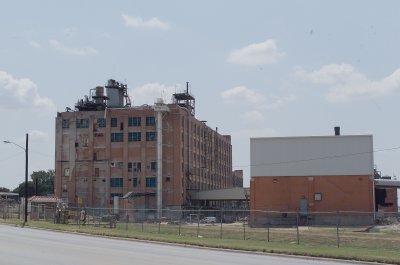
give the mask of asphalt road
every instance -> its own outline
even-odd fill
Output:
[[[267,255],[230,252],[152,243],[105,238],[34,229],[0,225],[0,264],[15,265],[89,265],[126,265],[130,264],[151,265],[157,264],[186,265],[234,265],[238,264],[255,265],[267,264],[298,265],[330,265],[349,264],[344,262],[325,261]]]

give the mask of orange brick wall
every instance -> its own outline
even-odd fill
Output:
[[[370,212],[374,210],[373,193],[373,180],[368,176],[316,176],[312,177],[294,176],[282,176],[278,177],[253,177],[250,184],[251,208],[253,210],[288,211],[298,211],[300,206],[300,200],[303,198],[307,199],[308,205],[308,211],[313,212],[336,211],[357,211]],[[321,193],[321,201],[314,200],[314,193]]]

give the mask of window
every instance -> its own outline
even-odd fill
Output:
[[[146,180],[146,187],[156,187],[156,177],[147,177]]]
[[[111,178],[110,181],[110,186],[113,187],[123,187],[123,178]]]
[[[131,126],[136,127],[142,126],[141,125],[141,117],[129,117],[128,122],[128,126],[133,127]]]
[[[65,168],[64,171],[64,175],[65,177],[69,177],[70,176],[70,172],[69,168]]]
[[[89,120],[87,119],[77,119],[76,122],[76,128],[88,128],[89,126]]]
[[[153,172],[157,171],[157,162],[154,161],[150,163],[150,170]]]
[[[98,118],[97,121],[98,127],[101,128],[105,128],[106,126],[106,120],[103,118]]]
[[[155,141],[156,139],[156,132],[146,132],[146,141]]]
[[[128,141],[138,142],[141,141],[141,132],[129,132],[128,135]]]
[[[80,146],[84,147],[88,147],[89,143],[89,136],[87,135],[81,135],[80,138]]]
[[[322,199],[322,194],[320,193],[314,193],[314,200],[317,201],[321,201]]]
[[[132,184],[133,182],[133,187],[137,187],[138,185],[138,178],[134,177],[136,178],[133,178]]]
[[[118,123],[117,118],[111,118],[111,127],[117,127]]]
[[[69,120],[67,119],[63,119],[62,122],[62,128],[69,128]]]
[[[141,162],[129,162],[128,165],[128,172],[141,172]]]
[[[119,169],[123,169],[123,162],[117,162],[117,168]]]
[[[155,124],[155,117],[153,116],[149,116],[151,117],[146,117],[146,126],[154,126]]]
[[[111,142],[123,142],[123,133],[111,133]]]

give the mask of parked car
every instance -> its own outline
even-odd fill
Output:
[[[245,217],[240,217],[239,216],[238,221],[244,222],[247,222],[248,220],[248,216],[243,216]]]
[[[209,216],[211,217],[205,217],[204,219],[200,220],[201,223],[205,223],[212,224],[216,223],[217,221],[216,217]]]

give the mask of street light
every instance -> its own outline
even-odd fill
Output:
[[[28,209],[28,132],[26,135],[26,146],[25,148],[11,141],[3,141],[4,143],[9,144],[13,144],[22,149],[25,151],[25,191],[25,195],[24,214],[24,224],[27,223]]]

